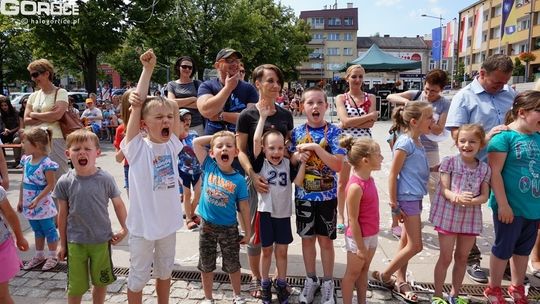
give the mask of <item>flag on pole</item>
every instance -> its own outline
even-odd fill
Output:
[[[443,58],[452,58],[454,55],[454,43],[455,39],[454,35],[455,31],[455,20],[448,22],[446,26],[446,32],[445,41],[444,47]]]
[[[468,27],[469,20],[468,19],[468,15],[465,15],[462,19],[462,23],[459,40],[460,50],[460,52],[466,53],[468,45],[467,41]]]
[[[441,60],[442,40],[442,29],[443,28],[440,27],[432,29],[432,60],[437,61]]]
[[[503,0],[502,13],[502,18],[500,32],[501,30],[501,43],[507,43],[511,35],[515,33],[517,29],[517,14],[516,10],[513,10],[514,4],[514,0]]]
[[[484,13],[484,5],[482,4],[480,8],[476,12],[475,22],[474,27],[474,44],[473,49],[476,50],[482,49],[481,48],[483,36],[482,33],[482,27],[484,20],[483,21]]]

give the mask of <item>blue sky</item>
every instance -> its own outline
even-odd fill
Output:
[[[354,7],[357,7],[359,12],[359,25],[358,36],[370,36],[378,32],[381,36],[385,34],[397,37],[414,37],[418,35],[431,34],[431,29],[439,26],[439,19],[421,17],[422,14],[437,16],[442,15],[444,24],[453,19],[458,17],[458,12],[478,1],[468,0],[337,0],[338,8],[345,8],[348,1],[352,2]],[[323,9],[323,5],[333,5],[336,0],[273,0],[294,9],[297,17],[302,10],[316,10]]]

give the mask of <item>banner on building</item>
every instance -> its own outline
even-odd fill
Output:
[[[514,5],[514,0],[503,0],[502,11],[502,18],[500,31],[500,35],[501,43],[507,43],[511,36],[516,32],[517,28],[517,14],[515,9],[513,9]]]
[[[442,29],[443,28],[440,27],[432,29],[432,60],[437,61],[441,60],[442,42]]]
[[[443,58],[452,58],[454,55],[455,35],[455,22],[454,20],[447,23],[446,28],[445,42],[444,47]]]
[[[484,5],[482,4],[480,8],[476,11],[474,22],[474,44],[473,49],[476,50],[480,50],[482,45],[483,35],[482,27],[484,20],[483,21],[484,13]]]
[[[467,40],[468,30],[468,26],[469,20],[468,15],[465,15],[461,20],[460,32],[459,39],[459,48],[460,52],[466,53],[466,52],[468,45]]]

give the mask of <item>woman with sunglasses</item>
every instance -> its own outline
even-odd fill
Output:
[[[204,121],[202,116],[197,108],[197,92],[201,83],[198,79],[193,80],[192,78],[196,71],[196,67],[193,59],[188,56],[183,56],[178,58],[175,64],[175,69],[178,79],[170,82],[167,85],[167,98],[175,101],[180,109],[187,109],[191,114],[192,120],[190,129],[196,131],[198,135],[204,135]]]
[[[62,117],[68,106],[68,96],[66,90],[56,87],[52,81],[54,77],[54,66],[46,59],[39,59],[30,63],[27,68],[32,80],[39,89],[30,95],[26,107],[24,115],[24,123],[25,127],[32,127],[36,126],[48,128],[52,131],[51,151],[49,155],[52,160],[57,163],[59,167],[55,174],[57,179],[69,170],[68,160],[65,154],[66,144],[58,121]]]

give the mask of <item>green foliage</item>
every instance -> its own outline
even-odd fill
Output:
[[[31,58],[31,52],[29,46],[30,36],[28,32],[23,29],[22,25],[18,19],[8,16],[0,14],[0,95],[3,90],[4,86],[17,80],[28,79],[28,72],[26,68]]]
[[[515,57],[514,62],[514,67],[512,72],[512,76],[524,76],[525,72],[525,67],[521,62],[520,58],[519,57]]]
[[[457,67],[456,72],[456,80],[457,82],[461,82],[464,81],[465,71],[465,66],[463,61],[460,61]]]

